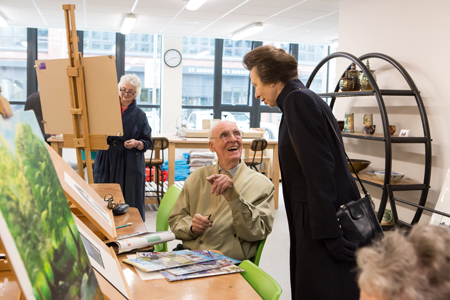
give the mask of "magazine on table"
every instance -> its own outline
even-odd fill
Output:
[[[175,281],[191,279],[213,276],[229,274],[241,272],[245,271],[244,270],[235,265],[228,265],[226,266],[222,266],[218,268],[202,271],[200,272],[181,275],[174,275],[168,272],[168,270],[159,272],[169,281]]]
[[[193,273],[197,273],[203,271],[222,267],[228,265],[234,265],[239,263],[242,261],[237,260],[215,252],[207,250],[194,250],[194,252],[200,253],[214,258],[214,261],[206,262],[187,266],[179,267],[168,269],[166,271],[174,275],[181,275]]]
[[[159,252],[155,253],[151,252],[136,252],[136,258],[132,259],[123,259],[123,262],[130,264],[146,272],[157,271],[177,267],[195,264],[202,262],[210,261],[214,260],[213,258],[200,254],[190,250],[179,250],[181,251],[169,252]]]
[[[119,240],[116,240],[107,244],[108,246],[112,246],[117,254],[132,251],[132,250],[144,248],[158,244],[174,240],[176,236],[172,232],[168,231],[162,231],[158,232],[155,232],[127,238],[123,238]]]

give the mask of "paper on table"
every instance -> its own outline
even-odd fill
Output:
[[[158,271],[150,272],[146,272],[142,271],[135,267],[134,267],[136,271],[142,280],[150,280],[161,279],[166,278]],[[128,260],[129,259],[133,259],[136,258],[136,255],[127,255]]]
[[[162,243],[174,240],[175,236],[172,232],[168,231],[161,231],[159,232],[150,233],[143,235],[141,235],[123,239],[118,240],[108,243],[108,246],[113,246],[116,253],[120,254],[121,253],[128,252],[136,249],[145,248],[153,245]]]

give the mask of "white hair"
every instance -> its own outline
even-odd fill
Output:
[[[119,94],[120,92],[121,87],[122,87],[126,84],[130,84],[134,86],[136,90],[135,98],[137,99],[140,96],[141,92],[141,81],[137,75],[135,74],[127,74],[122,76],[121,76],[120,80],[118,84]]]

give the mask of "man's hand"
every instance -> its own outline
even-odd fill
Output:
[[[203,234],[204,231],[208,228],[213,226],[208,217],[202,215],[197,213],[198,214],[195,214],[193,219],[192,220],[192,225],[191,229],[194,234],[199,235]]]
[[[221,174],[214,174],[206,178],[212,186],[211,189],[211,194],[215,194],[217,196],[222,195],[226,189],[233,187],[233,181],[227,175]]]

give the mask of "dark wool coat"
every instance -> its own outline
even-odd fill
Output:
[[[148,149],[152,147],[151,132],[147,117],[144,111],[136,105],[134,100],[128,107],[122,116],[123,130],[123,136],[119,137],[112,136],[108,136],[107,141],[110,149],[98,151],[95,159],[94,170],[94,183],[116,183],[120,184],[125,201],[130,207],[137,207],[144,222],[145,220],[145,159],[144,154]],[[130,139],[140,140],[144,147],[141,151],[136,148],[126,149],[123,142]]]
[[[328,250],[323,239],[339,237],[343,235],[336,218],[336,212],[339,206],[351,200],[359,199],[360,195],[356,184],[349,170],[345,155],[319,105],[324,108],[332,121],[336,120],[328,105],[318,96],[311,91],[307,90],[300,80],[296,79],[288,82],[277,98],[277,105],[283,113],[279,133],[279,158],[282,177],[282,185],[290,235],[290,267],[292,299],[325,300],[346,300],[359,299],[359,291],[354,270],[356,263],[338,261]],[[333,122],[336,131],[340,132],[337,122]],[[296,154],[293,143],[297,150]]]

